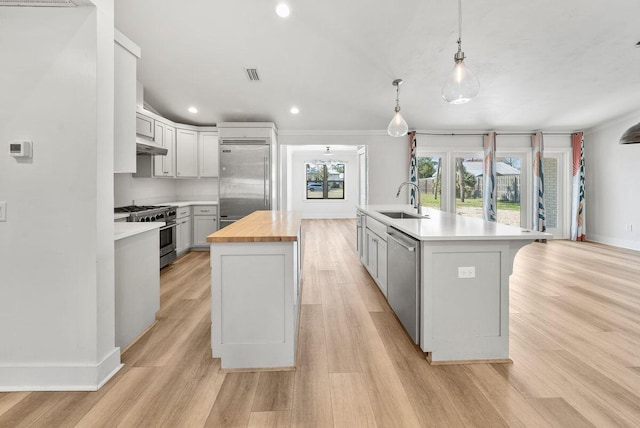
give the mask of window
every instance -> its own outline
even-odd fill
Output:
[[[421,202],[422,206],[441,210],[442,204],[442,157],[417,157],[418,177],[418,182],[421,192]]]
[[[315,161],[306,163],[306,200],[317,199],[344,199],[344,186],[345,166],[344,162],[335,162]]]

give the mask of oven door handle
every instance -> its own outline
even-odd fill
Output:
[[[165,230],[169,228],[176,227],[176,223],[174,222],[170,222],[172,223],[168,223],[164,226],[160,227],[160,231],[161,231]]]

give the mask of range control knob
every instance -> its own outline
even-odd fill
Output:
[[[146,218],[147,223],[148,222],[150,222],[154,220],[152,219],[148,216]]]
[[[145,218],[144,217],[140,218],[139,222],[140,221],[141,222],[145,222]]]
[[[158,214],[156,217],[156,219],[162,219],[166,216],[165,215],[161,213],[162,214]]]

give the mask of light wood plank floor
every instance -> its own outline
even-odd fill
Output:
[[[161,303],[157,324],[123,354],[124,368],[98,392],[42,392],[0,393],[0,427],[115,427],[270,427],[309,426],[366,427],[531,426],[537,427],[640,426],[640,253],[596,244],[559,241],[530,244],[519,252],[511,280],[511,364],[484,364],[457,366],[429,366],[420,350],[413,346],[354,252],[355,228],[354,220],[304,220],[304,282],[296,372],[221,373],[219,361],[210,357],[210,326],[209,267],[207,252],[191,252],[162,272]]]

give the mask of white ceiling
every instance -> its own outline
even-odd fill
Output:
[[[468,67],[478,76],[481,86],[479,95],[466,105],[449,105],[440,98],[441,87],[452,69],[457,37],[457,2],[453,0],[340,0],[288,0],[292,13],[287,20],[274,14],[274,0],[188,0],[115,0],[115,26],[143,49],[138,65],[138,79],[145,87],[145,100],[164,116],[181,123],[212,124],[221,121],[273,121],[280,130],[384,130],[393,115],[395,88],[390,84],[396,77],[404,80],[399,97],[403,114],[412,130],[527,130],[566,131],[585,129],[626,113],[640,112],[640,49],[634,46],[640,39],[640,0],[585,1],[581,0],[463,1],[463,46]],[[244,68],[257,68],[262,81],[257,83],[248,81]],[[301,111],[296,117],[288,112],[293,104]],[[186,111],[193,104],[200,112],[195,116]]]

